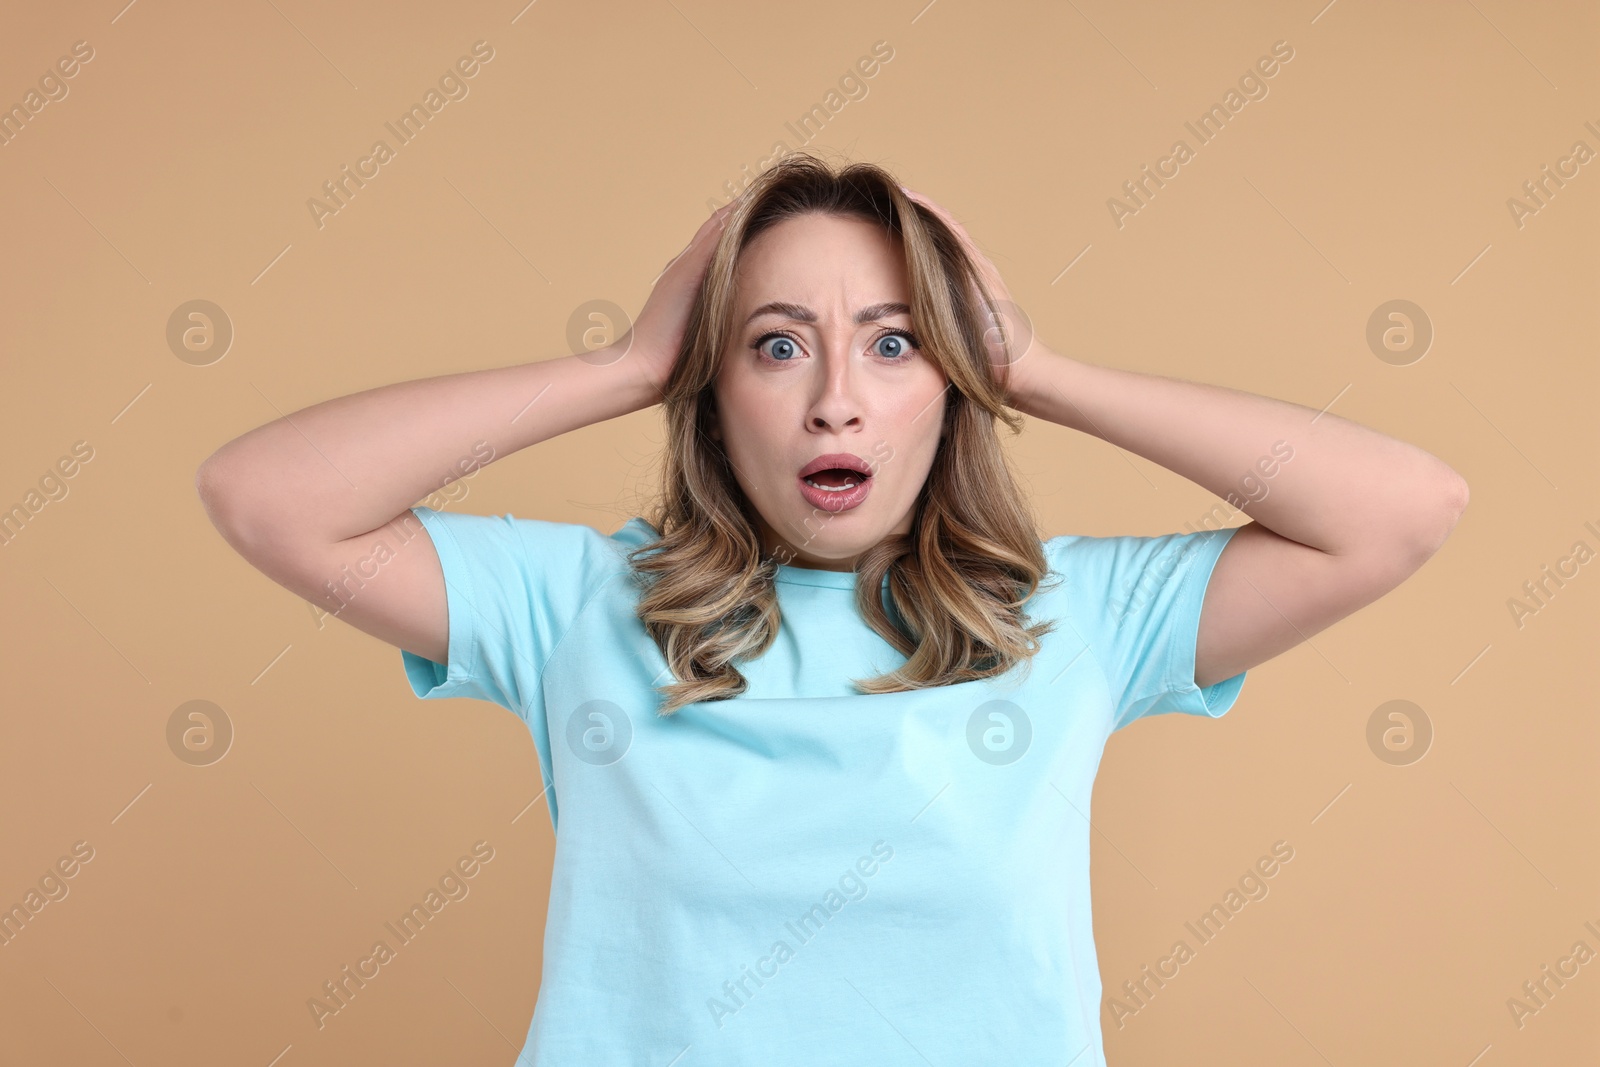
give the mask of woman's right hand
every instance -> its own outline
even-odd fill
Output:
[[[664,389],[682,345],[691,308],[697,295],[712,253],[725,225],[729,212],[739,200],[735,199],[709,216],[683,251],[670,262],[659,277],[632,327],[617,343],[629,359],[638,359],[646,379],[661,393]]]

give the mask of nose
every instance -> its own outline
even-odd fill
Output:
[[[845,411],[846,409],[853,412],[854,408],[832,407],[827,411],[822,411],[819,404],[819,408],[813,410],[811,418],[811,428],[818,431],[823,431],[845,429],[859,429],[863,423],[859,415],[842,416],[833,414],[833,410]]]
[[[815,431],[860,430],[864,423],[862,405],[858,397],[859,379],[848,352],[849,338],[825,345],[826,350],[821,359],[823,370],[817,394],[808,413],[808,427]]]

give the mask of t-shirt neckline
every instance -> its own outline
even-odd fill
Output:
[[[854,590],[857,584],[857,575],[855,571],[838,571],[800,567],[778,563],[774,577],[774,581],[787,584]],[[622,528],[635,527],[644,535],[651,537],[660,537],[659,531],[641,516],[634,516],[627,521]],[[886,585],[889,576],[885,573],[884,580]]]
[[[786,564],[778,564],[774,581],[794,584],[846,589],[854,589],[857,583],[857,575],[855,571],[828,570],[798,567]]]

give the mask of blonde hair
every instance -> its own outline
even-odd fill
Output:
[[[763,557],[756,512],[735,479],[725,452],[709,435],[715,377],[734,325],[736,269],[742,252],[757,235],[783,220],[814,212],[880,223],[904,251],[909,280],[911,317],[924,356],[941,367],[949,381],[942,440],[916,504],[909,534],[890,536],[858,556],[855,605],[868,626],[908,658],[892,673],[852,683],[864,694],[900,692],[1002,675],[1034,655],[1053,622],[1030,625],[1022,609],[1049,570],[1030,510],[1012,475],[995,429],[996,419],[1018,434],[1025,421],[1008,408],[985,344],[985,331],[996,318],[996,304],[956,236],[936,215],[907,198],[892,175],[875,164],[856,162],[837,170],[807,152],[786,156],[759,176],[730,212],[697,296],[661,402],[667,427],[661,495],[645,516],[661,537],[628,553],[641,592],[637,613],[678,681],[661,687],[663,716],[687,704],[738,697],[749,685],[735,664],[763,655],[777,636],[780,615],[774,581],[780,559]]]

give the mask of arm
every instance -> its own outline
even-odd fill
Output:
[[[1431,453],[1341,417],[1290,403],[1223,387],[1087,364],[1060,355],[1037,343],[1013,368],[1013,405],[1025,413],[1092,434],[1180,474],[1251,514],[1254,520],[1240,528],[1218,559],[1205,594],[1197,639],[1195,685],[1204,688],[1274,657],[1394,589],[1439,549],[1465,509],[1469,493],[1462,477]],[[1240,482],[1269,487],[1256,501],[1242,498]],[[1270,482],[1262,483],[1261,470],[1276,468]],[[1289,448],[1293,458],[1277,463]]]
[[[1015,409],[1101,438],[1180,474],[1249,513],[1255,520],[1239,528],[1216,561],[1204,598],[1197,640],[1195,682],[1201,689],[1231,677],[1296,645],[1395,588],[1438,550],[1467,506],[1469,489],[1461,476],[1431,453],[1335,415],[1319,414],[1304,406],[1222,387],[1093,365],[1058,355],[1030,333],[1023,353],[1011,351],[1004,339],[1019,336],[1014,305],[998,272],[957,220],[929,198],[901,187],[911,199],[937,215],[960,238],[984,285],[1000,304],[990,332],[989,355]],[[1259,485],[1263,459],[1276,469],[1267,492],[1252,502],[1234,492],[1247,477]],[[1279,442],[1293,450],[1291,462],[1272,464]]]
[[[400,383],[326,401],[257,428],[224,445],[198,468],[196,486],[208,515],[228,543],[269,578],[365,632],[438,663],[446,663],[448,624],[443,574],[430,538],[420,535],[409,507],[450,479],[561,433],[649,406],[656,398],[628,359],[602,367],[568,356],[539,362]],[[360,588],[346,584],[343,599],[335,590],[356,572],[367,576]],[[373,557],[380,541],[392,552],[375,570]]]
[[[665,269],[631,332],[601,352],[394,384],[323,402],[256,428],[218,449],[197,470],[196,487],[208,516],[231,546],[271,579],[371,635],[440,664],[446,664],[449,624],[443,573],[430,538],[390,528],[417,525],[409,507],[449,479],[559,434],[656,404],[675,358],[692,300],[727,212],[725,208],[707,219],[689,245]],[[352,574],[364,575],[358,590],[351,581],[342,599],[337,589]]]

